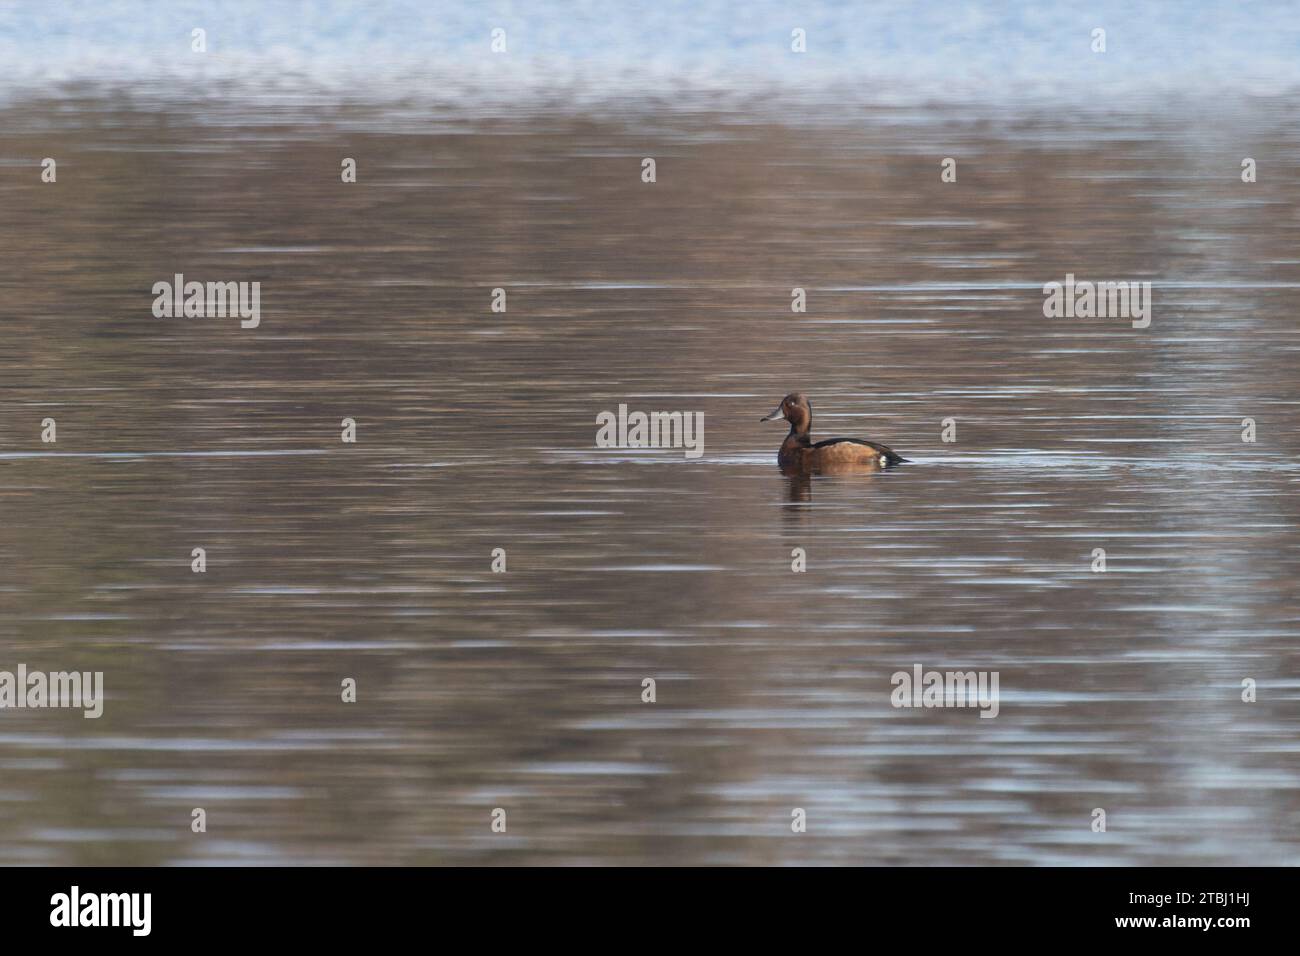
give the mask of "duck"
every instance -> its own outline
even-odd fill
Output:
[[[785,396],[774,411],[759,421],[763,422],[784,419],[790,423],[790,430],[778,453],[778,464],[783,471],[806,472],[819,472],[865,470],[882,470],[908,461],[886,446],[862,439],[839,437],[812,443],[810,436],[812,417],[811,403],[803,393],[795,392]]]

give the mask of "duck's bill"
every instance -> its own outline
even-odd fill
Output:
[[[782,408],[780,405],[770,414],[760,419],[760,422],[765,422],[783,418],[784,417]]]

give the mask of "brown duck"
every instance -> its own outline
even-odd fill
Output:
[[[907,461],[888,447],[866,440],[851,438],[832,438],[814,444],[810,437],[812,415],[810,401],[801,393],[791,393],[785,397],[774,411],[759,421],[786,419],[790,424],[790,431],[779,450],[778,463],[783,470],[805,472],[849,471],[854,470],[879,470]]]

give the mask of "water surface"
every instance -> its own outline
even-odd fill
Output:
[[[1300,839],[1300,568],[1297,351],[1299,126],[1284,109],[1096,117],[856,110],[777,121],[749,113],[635,112],[618,119],[537,110],[496,118],[350,107],[251,111],[92,96],[12,103],[0,111],[0,318],[0,668],[103,670],[108,698],[101,720],[57,710],[0,713],[0,860],[11,863],[1294,864]],[[892,445],[913,463],[878,476],[787,479],[774,466],[782,429],[757,419],[794,388],[813,397],[815,437],[859,435]],[[596,414],[618,407],[704,412],[706,455],[595,448]],[[242,331],[235,319],[154,319],[151,286],[180,272],[193,279],[262,282],[262,326]],[[891,708],[891,674],[923,667],[1000,672],[1001,713]],[[1066,277],[1153,282],[1154,321],[1044,319],[1042,285]],[[1258,183],[1239,181],[1243,154],[1261,163]],[[58,157],[58,184],[39,182],[43,156]],[[958,157],[958,183],[940,182],[942,157]],[[357,158],[359,182],[339,182],[343,156]],[[808,810],[808,833],[790,832],[793,807]],[[508,833],[489,831],[494,807],[508,810]],[[208,833],[190,832],[192,808],[208,811]],[[640,182],[644,156],[658,159],[657,183]],[[792,287],[807,290],[807,313],[790,312]],[[39,441],[44,417],[57,419],[57,444]],[[338,440],[346,416],[359,427],[355,446]],[[190,572],[193,547],[208,553],[206,574]],[[491,312],[492,288],[507,289],[507,312]],[[1258,681],[1258,702],[1241,702],[1242,679]],[[657,680],[657,703],[641,703],[643,678]],[[507,573],[491,573],[492,549],[506,549]],[[339,701],[346,677],[358,681],[357,703]],[[1107,810],[1108,833],[1091,832],[1096,807]],[[807,573],[791,572],[793,549],[807,551]]]

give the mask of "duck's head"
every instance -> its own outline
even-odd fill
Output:
[[[785,396],[774,411],[759,421],[768,421],[782,419],[789,421],[793,429],[800,432],[808,431],[811,420],[811,405],[806,396],[796,391]]]

